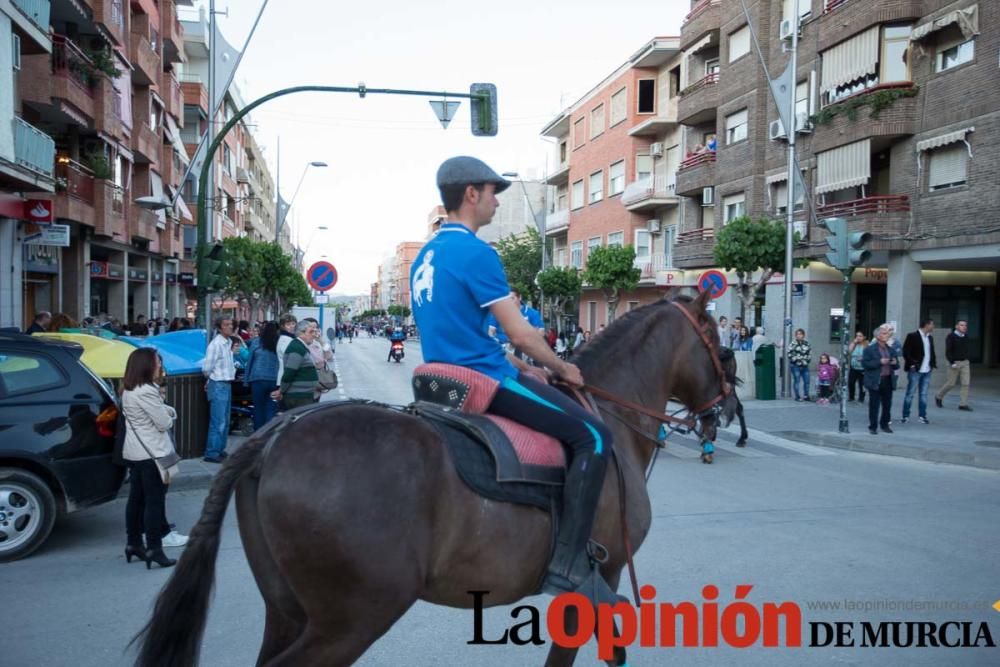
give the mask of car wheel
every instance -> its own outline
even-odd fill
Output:
[[[54,525],[57,511],[55,497],[45,482],[35,474],[15,468],[0,468],[0,562],[8,562],[27,556],[39,547],[49,536]]]

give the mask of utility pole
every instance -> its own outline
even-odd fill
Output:
[[[787,352],[791,342],[793,325],[792,314],[793,258],[795,202],[795,186],[797,182],[796,165],[796,113],[797,61],[800,16],[799,11],[799,0],[792,0],[793,15],[791,19],[794,27],[792,32],[790,64],[791,76],[791,93],[788,98],[789,106],[787,116],[789,125],[785,129],[788,140],[787,195],[785,250],[784,295],[781,398],[787,398],[790,394],[791,383],[789,358]]]
[[[209,0],[209,44],[208,77],[209,116],[206,137],[207,145],[212,145],[216,136],[215,128],[216,114],[215,102],[216,98],[216,69],[215,62],[217,54],[216,33],[216,17],[215,0]],[[215,241],[215,208],[216,204],[215,189],[215,170],[212,164],[213,155],[205,155],[208,170],[207,193],[199,193],[202,197],[203,204],[211,207],[207,232],[202,242],[207,244]],[[209,338],[211,338],[211,294],[207,287],[198,286],[199,293],[204,291],[204,310],[202,315]],[[199,215],[203,214],[199,209]]]

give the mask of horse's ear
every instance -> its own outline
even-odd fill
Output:
[[[711,293],[707,290],[700,293],[698,297],[692,302],[696,311],[703,315],[707,315],[707,306],[711,298]]]

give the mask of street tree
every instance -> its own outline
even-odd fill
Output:
[[[230,237],[223,241],[226,263],[227,284],[223,291],[226,296],[247,302],[253,317],[257,316],[259,306],[266,297],[267,285],[266,271],[262,270],[264,266],[264,244],[254,241],[247,237]]]
[[[388,306],[387,312],[389,316],[397,317],[405,319],[410,316],[411,310],[409,307],[396,304]]]
[[[534,228],[530,228],[518,235],[513,234],[497,242],[497,250],[506,273],[508,282],[512,288],[518,290],[525,301],[537,303],[538,295],[538,288],[534,282],[541,266],[542,256],[542,247],[540,235]]]
[[[741,303],[741,315],[745,316],[746,310],[752,308],[758,292],[774,274],[785,270],[785,223],[764,218],[754,220],[747,216],[741,216],[730,221],[717,233],[713,254],[716,265],[728,271],[735,271],[738,279],[737,294]],[[760,274],[756,281],[752,280],[753,273],[759,270]],[[796,232],[794,241],[798,242],[799,236]]]
[[[576,268],[568,266],[563,267],[555,266],[549,266],[538,274],[537,279],[538,284],[546,299],[550,301],[555,318],[558,332],[562,333],[563,316],[566,304],[579,296],[582,286],[582,282],[579,272]]]
[[[586,267],[582,275],[583,282],[595,288],[603,290],[608,301],[608,321],[614,321],[617,306],[623,292],[634,290],[638,285],[642,272],[634,266],[635,249],[631,246],[594,247],[589,253]]]

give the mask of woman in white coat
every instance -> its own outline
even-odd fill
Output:
[[[146,561],[148,570],[153,562],[163,567],[171,567],[177,562],[164,554],[162,540],[167,484],[155,459],[175,453],[170,433],[177,416],[175,410],[164,402],[155,380],[159,376],[161,365],[158,353],[153,348],[138,348],[128,357],[123,384],[121,405],[125,419],[126,433],[123,448],[123,456],[130,470],[130,486],[126,512],[127,545],[125,552],[128,563],[134,555]],[[145,546],[141,539],[145,533]]]

